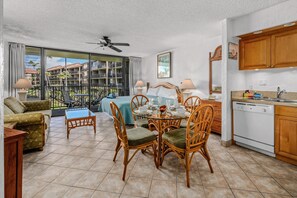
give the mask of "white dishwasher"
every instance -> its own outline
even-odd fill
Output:
[[[260,104],[240,102],[233,102],[234,128],[234,139],[236,143],[241,146],[249,148],[270,156],[275,156],[274,151],[274,106],[272,105]]]

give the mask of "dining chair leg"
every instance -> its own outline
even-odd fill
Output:
[[[121,143],[119,139],[117,142],[117,143],[115,151],[115,154],[113,160],[115,162],[117,155],[121,147]]]
[[[210,156],[206,147],[206,145],[204,145],[203,148],[203,153],[205,154],[210,170],[212,174],[214,172],[210,161]]]
[[[156,167],[159,168],[159,165],[157,161],[157,157],[156,144],[153,144],[152,147],[153,151],[154,161]]]
[[[124,151],[124,168],[122,180],[125,181],[126,172],[128,163],[129,154],[129,150],[125,148]]]
[[[189,155],[187,152],[185,155],[185,163],[186,173],[186,177],[187,187],[191,188],[190,187],[190,178],[189,173],[190,175],[189,171],[190,173],[190,160],[189,162],[190,158],[189,160]]]

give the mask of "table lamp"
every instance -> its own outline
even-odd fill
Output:
[[[21,78],[15,83],[14,88],[19,89],[21,89],[18,92],[19,96],[19,100],[24,101],[28,100],[27,99],[27,89],[32,88],[32,84],[31,83],[28,79],[24,78]]]
[[[138,80],[135,85],[135,86],[137,90],[137,94],[142,94],[143,89],[144,85],[144,82],[142,80]]]
[[[187,89],[195,89],[195,85],[193,83],[191,79],[187,79],[183,80],[179,87],[183,92],[184,97],[186,98],[190,96],[191,94],[191,92]]]

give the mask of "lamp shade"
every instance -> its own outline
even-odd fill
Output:
[[[14,88],[19,89],[27,89],[32,87],[32,84],[31,83],[28,79],[24,78],[20,78],[22,79],[18,79],[18,80],[14,86]]]
[[[191,79],[187,79],[183,80],[183,81],[179,87],[181,88],[179,89],[195,89],[195,87]]]
[[[144,82],[140,80],[138,80],[135,85],[135,87],[144,87]]]

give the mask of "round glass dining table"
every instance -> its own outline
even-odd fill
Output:
[[[178,113],[175,111],[168,111],[161,114],[160,111],[153,111],[149,110],[140,112],[141,111],[136,110],[135,112],[138,116],[149,119],[148,120],[148,124],[149,128],[150,131],[156,130],[158,133],[158,143],[157,162],[158,166],[163,164],[162,163],[163,159],[162,158],[162,134],[171,130],[175,129],[180,128],[180,126],[182,119],[186,119],[189,117],[190,113],[186,111],[186,112],[182,113]]]

